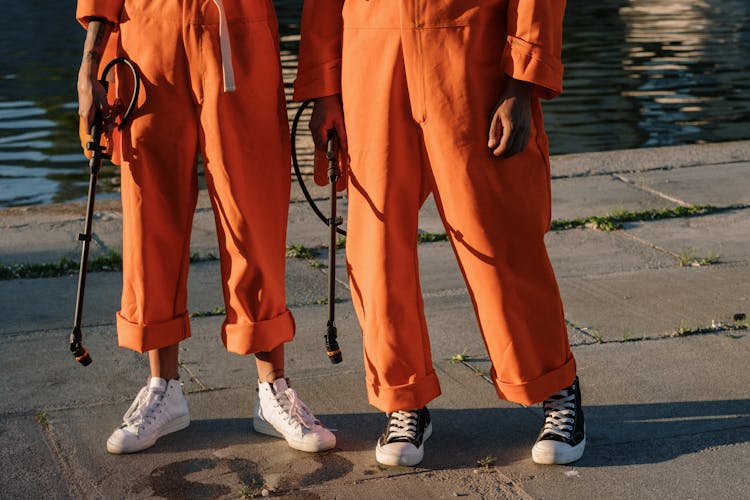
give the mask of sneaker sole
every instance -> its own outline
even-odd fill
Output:
[[[110,438],[107,442],[107,451],[112,454],[126,454],[135,453],[144,450],[153,446],[160,437],[182,430],[188,427],[190,423],[189,413],[174,420],[162,429],[159,434],[147,440],[139,441],[139,446],[128,448],[121,443],[113,442]]]
[[[253,419],[253,428],[257,433],[279,438],[284,439],[291,448],[301,451],[315,453],[325,451],[335,447],[335,442],[328,445],[322,445],[319,443],[310,443],[289,438],[285,436],[274,428],[271,424],[266,421],[261,419],[256,415]]]
[[[425,429],[422,441],[422,445],[418,448],[416,453],[411,455],[401,455],[385,452],[380,446],[376,446],[376,461],[382,465],[395,466],[415,466],[422,462],[424,455],[424,444],[432,434],[432,424],[430,423]]]
[[[552,450],[538,449],[535,445],[532,449],[532,458],[535,463],[543,465],[561,465],[571,463],[580,459],[583,455],[586,443],[586,437],[576,446],[560,450]]]

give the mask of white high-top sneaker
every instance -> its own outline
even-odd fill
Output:
[[[253,427],[257,432],[271,436],[284,438],[291,448],[308,452],[319,452],[333,448],[336,444],[336,439],[332,432],[321,424],[292,388],[288,387],[286,378],[278,378],[272,384],[259,382],[258,393],[253,420]]]
[[[113,432],[107,442],[107,451],[116,454],[134,453],[153,446],[159,437],[187,428],[190,422],[187,403],[183,394],[179,380],[171,380],[167,382],[164,378],[151,377],[148,384],[141,389],[123,418],[123,422],[120,427]]]

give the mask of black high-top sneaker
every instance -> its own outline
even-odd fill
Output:
[[[543,404],[545,416],[545,421],[537,440],[532,449],[532,459],[539,464],[566,464],[578,460],[583,454],[586,442],[584,416],[582,411],[580,390],[577,376],[572,385],[546,399]]]
[[[401,411],[394,412],[389,415],[385,433],[379,438],[376,450],[376,459],[380,464],[389,465],[413,466],[418,464],[423,460],[424,452],[423,443],[433,434],[428,409],[425,407],[417,410]]]

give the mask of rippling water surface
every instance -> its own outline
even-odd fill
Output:
[[[750,0],[603,0],[596,2],[569,0],[565,23],[565,93],[557,99],[544,104],[552,154],[750,139]],[[78,145],[75,82],[85,32],[74,22],[74,2],[37,0],[31,8],[27,2],[5,2],[0,20],[0,206],[7,206],[84,199],[89,175]],[[282,62],[286,75],[294,74],[300,0],[276,0],[281,29]],[[117,191],[116,169],[110,166],[103,171],[98,192],[104,196]]]

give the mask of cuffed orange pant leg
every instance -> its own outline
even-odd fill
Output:
[[[384,412],[422,407],[441,393],[433,367],[418,276],[417,239],[418,210],[428,190],[422,167],[423,154],[419,129],[410,117],[400,46],[397,33],[379,40],[377,64],[391,64],[394,72],[380,71],[369,74],[368,79],[355,87],[345,86],[344,91],[351,162],[348,193],[347,260],[354,305],[363,331],[365,365],[369,402]]]
[[[577,368],[569,346],[561,299],[544,241],[550,222],[550,177],[547,140],[544,132],[541,108],[538,98],[532,101],[532,129],[528,144],[524,151],[508,159],[494,158],[487,146],[489,121],[506,79],[492,55],[502,53],[500,43],[490,26],[498,20],[488,19],[460,29],[442,29],[406,32],[419,38],[421,57],[430,64],[407,64],[407,74],[410,81],[422,78],[427,82],[420,97],[424,105],[422,129],[435,184],[435,197],[473,302],[483,337],[493,364],[492,377],[501,398],[525,404],[536,403],[572,383]],[[419,100],[413,99],[413,106],[420,107]],[[449,58],[444,57],[445,51],[454,55]]]
[[[285,300],[285,257],[287,221],[290,193],[290,142],[279,56],[277,25],[271,0],[225,1],[227,12],[239,12],[228,19],[237,91],[224,93],[218,44],[210,42],[218,40],[218,11],[210,8],[202,26],[192,26],[187,37],[189,53],[204,56],[202,66],[194,66],[194,80],[202,101],[200,116],[207,182],[215,216],[220,246],[223,290],[227,313],[222,329],[222,337],[228,351],[240,354],[268,351],[294,338],[295,324]]]
[[[350,198],[347,249],[353,293],[364,335],[366,367],[371,403],[385,411],[420,407],[432,398],[427,390],[413,398],[411,385],[386,382],[417,380],[424,371],[429,345],[425,330],[415,328],[414,316],[423,324],[421,299],[415,299],[411,275],[416,272],[416,211],[414,194],[427,178],[434,177],[434,194],[468,286],[493,368],[493,376],[499,397],[526,404],[537,402],[571,383],[575,373],[575,363],[569,349],[559,293],[543,241],[550,219],[549,170],[539,104],[535,102],[533,135],[525,152],[505,162],[492,157],[486,145],[490,117],[505,80],[499,63],[503,39],[494,27],[503,20],[479,17],[448,28],[415,29],[401,26],[398,12],[388,18],[365,3],[355,2],[356,8],[344,6],[343,94],[351,156]],[[416,145],[400,139],[416,127],[421,128]],[[424,147],[426,159],[414,156]],[[366,56],[376,46],[378,55]]]
[[[429,118],[423,128],[435,179],[435,198],[470,293],[483,337],[492,362],[492,377],[499,395],[505,399],[525,404],[537,403],[571,383],[577,370],[569,347],[560,295],[544,242],[544,236],[549,224],[549,170],[543,156],[543,139],[534,131],[526,150],[506,161],[492,157],[485,146],[462,148],[445,147],[456,126],[438,117]]]
[[[141,92],[137,110],[122,135],[121,189],[123,210],[123,288],[121,308],[117,315],[119,345],[142,352],[175,344],[191,335],[186,305],[190,234],[197,193],[197,180],[195,169],[198,142],[196,110],[188,82],[187,64],[182,43],[182,13],[175,1],[167,5],[159,18],[139,15],[137,2],[127,2],[120,27],[120,53],[135,62],[141,74]],[[128,72],[117,69],[123,83],[129,80]]]
[[[275,17],[269,0],[226,0],[225,7],[232,13],[230,31],[235,64],[236,92],[224,93],[220,54],[218,12],[212,2],[131,0],[126,2],[121,25],[122,53],[135,61],[141,71],[143,87],[138,111],[123,137],[124,284],[122,309],[118,315],[118,334],[121,345],[141,352],[173,344],[189,336],[186,295],[190,232],[197,194],[195,162],[199,144],[202,148],[210,194],[216,215],[227,316],[221,334],[228,350],[242,354],[270,350],[294,336],[294,322],[285,304],[284,283],[286,221],[289,197],[289,141],[280,74]]]

